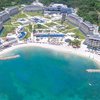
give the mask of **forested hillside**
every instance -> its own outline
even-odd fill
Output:
[[[0,0],[0,9],[1,11],[4,7],[17,5],[20,4],[28,4],[34,1],[32,0]]]
[[[67,4],[67,5],[78,9],[78,15],[79,15],[85,19],[86,20],[90,21],[91,23],[98,24],[100,27],[100,0],[40,0],[41,2],[47,5],[48,5],[52,2],[61,3]],[[21,4],[26,3],[28,4],[34,1],[32,0],[0,0],[0,8],[1,10],[5,7],[13,5]]]
[[[41,2],[43,2],[45,4],[49,4],[51,2],[57,2],[66,4],[71,7],[77,8],[78,10],[78,15],[82,17],[86,20],[90,21],[91,23],[98,24],[100,27],[100,0],[41,0]]]

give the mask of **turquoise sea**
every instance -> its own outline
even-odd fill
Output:
[[[100,73],[90,73],[86,72],[86,69],[97,68],[99,67],[92,61],[87,59],[88,58],[84,58],[71,54],[66,54],[59,52],[47,49],[40,48],[36,47],[35,48],[31,47],[27,47],[26,49],[25,47],[13,51],[7,54],[6,55],[6,56],[15,54],[19,54],[20,56],[19,58],[0,61],[0,100],[100,100]]]

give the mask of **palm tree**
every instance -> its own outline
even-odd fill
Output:
[[[73,45],[71,46],[79,48],[81,44],[81,41],[77,40],[79,39],[74,39],[74,40],[69,42],[69,45]]]
[[[37,28],[40,28],[38,29],[42,28],[42,25],[41,24],[37,24]]]

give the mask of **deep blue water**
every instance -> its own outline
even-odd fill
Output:
[[[80,57],[70,54],[65,54],[58,52],[46,49],[40,48],[35,48],[30,47],[26,48],[23,48],[16,50],[11,53],[7,54],[10,55],[14,53],[15,54],[19,54],[20,56],[19,58],[6,60],[4,61],[0,61],[0,100],[100,100],[100,74],[98,73],[88,73],[87,74],[86,69],[94,68],[97,68],[97,65],[93,62],[85,58]]]

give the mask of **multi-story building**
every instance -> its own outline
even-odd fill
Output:
[[[0,33],[3,27],[3,23],[1,21],[0,24]]]
[[[70,14],[66,16],[66,19],[75,25],[78,26],[81,31],[86,35],[91,35],[96,34],[94,35],[98,34],[98,28],[100,28],[96,25],[92,24],[91,23],[87,21],[83,21],[83,18],[82,18],[75,14]]]
[[[29,12],[39,11],[43,11],[43,7],[42,7],[35,5],[27,5],[24,7],[24,11]]]
[[[0,21],[4,22],[7,21],[10,17],[10,16],[6,11],[2,11],[1,13],[0,11]]]
[[[33,2],[31,5],[27,5],[24,7],[24,11],[30,12],[39,11],[43,11],[44,6],[43,5],[43,4],[37,1]]]
[[[66,13],[68,15],[76,12],[74,10],[73,8],[61,8],[61,12],[60,10],[61,13]]]
[[[83,18],[82,18],[75,14],[70,14],[66,16],[66,19],[72,23],[78,26],[81,26],[79,25],[83,22]]]
[[[4,10],[8,12],[10,16],[12,16],[18,13],[19,11],[18,7],[9,7],[11,8],[6,8],[8,9]]]
[[[44,5],[37,0],[33,2],[32,5],[36,5],[42,7],[44,7]]]
[[[100,35],[89,35],[91,36],[87,36],[85,42],[88,46],[95,48],[99,48],[100,50]]]
[[[83,32],[87,35],[98,34],[98,28],[100,28],[96,25],[94,25],[89,22],[85,21],[86,22],[82,22],[80,25],[80,30]]]
[[[49,4],[51,5],[47,8],[50,10],[58,10],[59,11],[63,8],[67,8],[67,5],[61,4],[56,4],[58,3],[54,4]]]
[[[74,9],[72,8],[68,8],[67,5],[61,4],[50,4],[50,6],[49,7],[45,7],[44,12],[45,13],[53,14],[58,13],[63,13],[70,14],[74,12]]]

